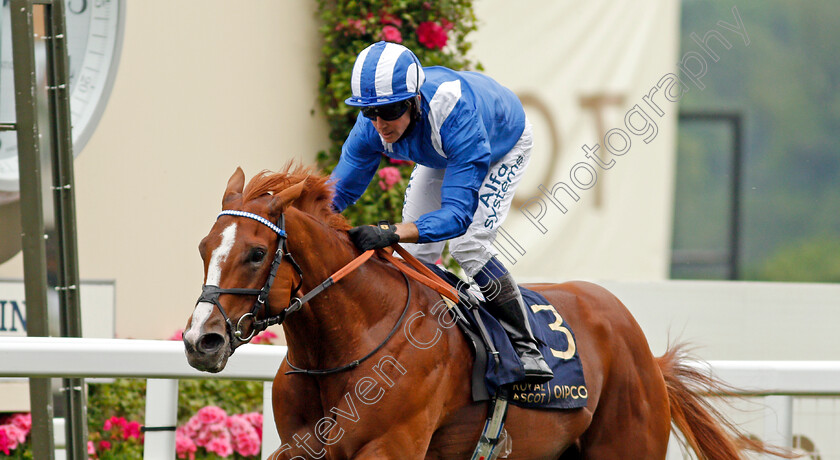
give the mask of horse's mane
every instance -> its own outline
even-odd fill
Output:
[[[243,192],[243,203],[270,194],[274,194],[300,182],[305,181],[304,189],[300,196],[290,205],[313,216],[335,230],[347,230],[351,227],[343,216],[333,211],[332,204],[334,190],[329,176],[325,176],[316,171],[314,167],[307,167],[291,160],[284,168],[277,172],[273,172],[265,170],[253,177],[248,183]]]

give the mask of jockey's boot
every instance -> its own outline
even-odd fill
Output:
[[[508,335],[517,354],[523,366],[527,383],[541,383],[553,379],[553,373],[539,351],[528,320],[525,303],[517,286],[510,273],[506,273],[480,289],[486,298],[485,307],[500,323]]]

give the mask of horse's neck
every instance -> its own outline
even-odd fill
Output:
[[[366,263],[309,301],[302,309],[288,317],[284,325],[292,363],[299,367],[324,368],[339,366],[356,359],[375,347],[393,325],[405,306],[405,290],[401,284],[393,284],[396,275],[381,264],[372,261]],[[307,217],[289,219],[289,248],[305,275],[300,295],[310,291],[356,257],[357,253],[347,241],[337,236],[333,230]],[[295,237],[304,234],[304,239]]]

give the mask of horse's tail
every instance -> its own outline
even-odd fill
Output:
[[[685,363],[686,355],[681,344],[669,348],[665,355],[656,359],[666,383],[672,420],[683,435],[689,446],[693,449],[700,459],[727,460],[742,460],[744,450],[770,454],[786,458],[794,458],[799,457],[787,450],[769,445],[749,437],[735,426],[706,400],[701,395],[706,392],[725,395],[733,395],[733,389],[720,381]]]

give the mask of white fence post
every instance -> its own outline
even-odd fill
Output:
[[[773,445],[791,448],[793,435],[792,423],[793,415],[793,399],[791,396],[779,395],[771,395],[764,398],[764,405],[766,406],[764,412],[764,441]],[[778,457],[771,455],[766,455],[766,459],[777,459]]]
[[[263,396],[263,408],[262,449],[261,460],[267,460],[280,446],[280,439],[275,426],[273,417],[272,392],[272,381],[267,381],[263,383],[264,387]]]
[[[164,379],[147,379],[146,397],[145,425],[147,429],[144,434],[144,460],[156,460],[175,459],[176,453],[176,438],[175,427],[177,423],[178,391],[178,380]]]

